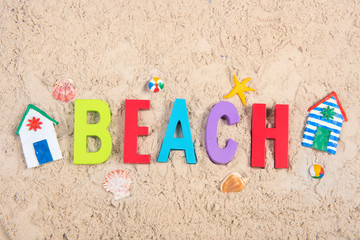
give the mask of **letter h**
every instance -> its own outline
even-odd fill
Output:
[[[275,157],[275,168],[288,168],[288,119],[289,105],[275,105],[275,128],[266,128],[266,104],[253,104],[252,111],[252,146],[251,163],[251,167],[265,167],[265,139],[274,139]]]

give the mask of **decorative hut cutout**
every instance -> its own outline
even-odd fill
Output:
[[[344,121],[347,122],[348,120],[344,111],[335,92],[333,92],[316,104],[308,109],[309,113],[308,119],[306,125],[303,136],[302,142],[302,146],[310,147],[316,149],[330,153],[335,154],[339,139],[341,129]]]
[[[35,167],[45,163],[61,159],[63,158],[57,139],[56,133],[54,128],[54,124],[57,126],[58,122],[49,116],[43,111],[31,104],[29,104],[26,110],[18,127],[16,134],[20,135],[20,137],[27,166],[29,168]]]

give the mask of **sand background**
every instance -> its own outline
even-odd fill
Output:
[[[149,1],[76,1],[67,3],[50,1],[3,1],[0,5],[0,102],[0,152],[0,217],[4,232],[10,239],[296,239],[359,239],[360,217],[360,159],[358,155],[360,142],[359,128],[360,2],[347,0],[293,1],[250,0],[242,1]],[[113,146],[111,157],[103,165],[79,166],[73,164],[73,130],[74,102],[65,103],[55,100],[51,94],[53,82],[62,76],[74,79],[77,99],[101,99],[107,102],[112,112],[112,120],[109,130],[112,136]],[[273,166],[273,142],[267,142],[265,169],[250,168],[251,138],[251,107],[253,103],[266,103],[271,123],[274,104],[290,104],[289,154],[290,169],[275,170]],[[15,133],[26,107],[31,102],[61,123],[55,128],[64,159],[32,169],[26,169],[20,139]],[[235,158],[227,165],[215,165],[208,158],[204,144],[205,126],[211,107],[233,88],[233,74],[238,74],[239,79],[252,78],[248,85],[258,91],[245,94],[248,104],[245,108],[237,97],[229,99],[238,109],[241,121],[234,126],[227,126],[224,121],[219,123],[219,140],[221,147],[229,137],[240,143]],[[336,156],[299,146],[307,115],[307,109],[333,91],[336,91],[349,120],[343,125]],[[172,152],[168,163],[156,163],[174,98],[186,98],[198,164],[187,165],[182,151]],[[124,103],[126,99],[151,99],[151,110],[139,113],[139,125],[149,126],[149,136],[139,139],[139,153],[151,153],[151,165],[135,165],[123,164]],[[105,192],[102,183],[107,172],[120,168],[129,171],[134,181],[130,197],[114,202],[112,194]],[[242,193],[220,194],[219,187],[224,177],[235,170],[251,179]],[[154,95],[145,89],[146,83],[153,75],[165,79],[165,90]],[[321,180],[312,179],[307,172],[313,163],[321,163],[327,172]]]

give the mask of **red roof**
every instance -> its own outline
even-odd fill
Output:
[[[318,106],[322,103],[326,101],[332,97],[334,97],[336,100],[342,114],[345,122],[349,121],[348,120],[344,110],[341,105],[336,93],[333,90],[333,92],[317,103],[313,106],[308,109],[308,111],[311,111],[312,110]]]

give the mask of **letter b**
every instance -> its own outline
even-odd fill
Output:
[[[98,164],[106,161],[109,157],[111,153],[112,147],[112,143],[111,136],[107,128],[109,127],[111,120],[111,115],[110,110],[106,102],[100,100],[78,99],[75,100],[74,127],[74,164]],[[87,152],[87,136],[94,136],[98,137],[101,141],[101,145],[100,149],[96,152]],[[96,112],[99,114],[100,118],[99,122],[95,124],[87,124],[87,112]]]

